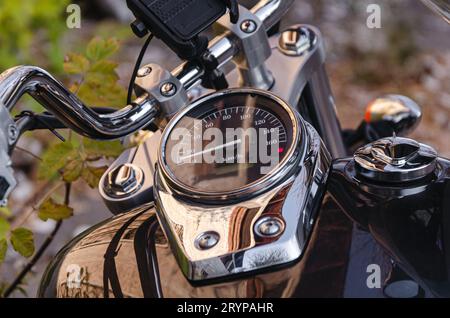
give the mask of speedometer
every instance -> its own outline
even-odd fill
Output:
[[[224,198],[249,192],[261,191],[273,185],[280,176],[280,172],[284,171],[288,162],[294,155],[301,136],[298,117],[284,101],[269,93],[251,89],[235,89],[212,94],[199,100],[175,117],[168,125],[163,135],[160,153],[160,161],[163,174],[170,183],[181,192],[203,197]]]
[[[214,93],[200,98],[173,117],[162,133],[158,161],[155,171],[154,188],[156,211],[174,255],[187,278],[193,282],[223,277],[288,263],[299,258],[304,250],[324,192],[330,164],[327,152],[322,146],[321,138],[311,125],[304,121],[292,107],[270,92],[239,88]]]

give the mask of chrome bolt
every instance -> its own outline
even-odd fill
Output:
[[[176,95],[175,94],[177,90],[176,85],[170,82],[166,82],[161,86],[161,90],[160,90],[162,95],[166,97],[170,97],[174,95]]]
[[[264,217],[257,221],[255,225],[255,231],[258,236],[263,237],[275,237],[282,233],[284,229],[284,222],[282,221],[278,218],[274,217],[271,217],[267,216],[269,217]]]
[[[249,20],[245,20],[241,23],[241,27],[240,25],[242,31],[249,34],[255,32],[257,28],[257,25],[255,21],[248,19]]]
[[[219,241],[220,237],[218,233],[213,231],[209,231],[209,232],[202,233],[202,234],[198,236],[195,242],[195,245],[197,249],[201,250],[205,250],[210,249],[216,245]]]
[[[138,70],[137,76],[140,77],[144,77],[148,75],[152,72],[152,68],[147,66],[145,67],[143,67]]]
[[[300,56],[312,50],[316,41],[316,36],[314,32],[306,27],[296,25],[298,26],[293,26],[286,30],[281,33],[279,40],[279,47],[282,52],[287,55],[292,56]]]
[[[12,124],[8,126],[8,140],[10,145],[14,144],[19,136],[19,132],[16,125]]]
[[[134,165],[130,164],[124,164],[117,167],[109,172],[106,179],[107,183],[105,189],[111,196],[118,197],[132,194],[137,191],[141,187],[143,179],[143,175],[142,170],[138,167]]]

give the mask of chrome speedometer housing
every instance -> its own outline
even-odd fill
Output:
[[[191,105],[175,116],[167,126],[162,137],[159,154],[160,173],[175,192],[187,199],[217,203],[244,200],[269,190],[279,184],[290,171],[296,167],[296,159],[300,158],[305,150],[302,140],[304,133],[304,127],[299,116],[286,102],[269,92],[253,89],[231,89],[212,94],[202,98]],[[237,121],[233,127],[246,128],[260,121],[272,121],[276,123],[286,137],[282,146],[281,144],[282,138],[273,139],[269,142],[277,141],[276,146],[281,154],[280,160],[263,175],[254,178],[246,177],[246,163],[231,163],[218,164],[208,163],[201,166],[201,163],[183,164],[177,167],[170,158],[171,154],[171,138],[174,134],[174,130],[191,127],[196,119],[207,129],[217,121],[216,127],[223,129],[227,124],[224,118],[229,117],[228,121]],[[191,172],[190,176],[199,180],[202,170],[205,166],[209,168],[204,177],[213,176],[212,180],[205,180],[202,187],[186,182],[183,177]],[[235,177],[226,178],[218,171],[224,167],[233,172]],[[257,168],[265,168],[258,162],[253,164]],[[245,116],[250,116],[249,120],[238,120]],[[268,128],[258,128],[261,129],[273,129],[268,122]],[[229,182],[232,178],[236,182]]]
[[[174,117],[168,125],[162,137],[155,176],[154,191],[158,217],[181,269],[188,279],[196,282],[227,278],[251,271],[273,268],[299,259],[303,253],[316,219],[316,213],[325,191],[325,186],[330,166],[330,157],[315,129],[301,118],[288,104],[271,93],[250,89],[230,89],[201,98]],[[189,116],[200,118],[207,127],[215,126],[207,118],[214,118],[214,112],[208,112],[211,102],[220,104],[222,108],[218,114],[229,116],[226,103],[231,96],[249,96],[250,104],[233,106],[232,110],[237,114],[234,122],[225,123],[219,118],[220,128],[245,125],[247,107],[266,110],[274,116],[263,114],[272,120],[265,127],[262,120],[255,122],[253,117],[248,123],[261,125],[275,134],[260,134],[261,149],[267,146],[271,155],[275,153],[277,144],[281,160],[263,176],[253,173],[260,165],[230,168],[232,177],[222,179],[221,164],[210,165],[199,162],[189,163],[174,174],[172,170],[178,168],[167,160],[169,139],[175,128],[190,121]],[[211,149],[225,149],[237,154],[236,140],[230,144],[223,142]],[[266,109],[264,105],[251,103],[256,98],[260,101],[270,101],[271,109]],[[186,155],[192,157],[203,155],[206,151],[201,149]],[[197,181],[197,173],[209,182],[205,186]],[[208,184],[211,188],[223,186],[224,191],[209,191]],[[188,171],[193,174],[193,181],[183,174]],[[245,180],[233,179],[243,175]],[[281,137],[283,133],[290,136],[285,139]],[[187,157],[184,153],[179,158]]]

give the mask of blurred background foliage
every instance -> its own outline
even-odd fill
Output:
[[[46,0],[12,1],[0,0],[0,70],[21,64],[33,64],[46,69],[62,80],[88,105],[103,106],[120,106],[125,104],[126,96],[125,86],[119,84],[118,63],[111,58],[119,51],[120,43],[117,37],[110,37],[112,28],[118,31],[111,33],[125,38],[120,26],[114,22],[105,23],[97,33],[96,28],[88,27],[81,32],[70,32],[66,25],[66,9],[70,0]],[[19,168],[15,159],[15,168],[39,190],[28,189],[30,200],[21,201],[23,195],[12,199],[10,203],[11,209],[3,207],[0,211],[0,264],[13,252],[11,259],[16,259],[18,255],[31,259],[29,264],[34,266],[35,258],[38,253],[35,238],[36,227],[30,226],[30,219],[36,218],[44,222],[53,221],[56,231],[60,227],[61,221],[72,217],[74,209],[70,204],[72,184],[79,180],[91,188],[96,188],[100,178],[107,168],[107,164],[124,150],[120,141],[100,142],[87,139],[67,131],[62,133],[65,142],[58,141],[50,134],[39,133],[35,134],[27,133],[28,143],[39,144],[38,152],[19,147],[15,157],[30,157],[34,160],[19,160]],[[0,297],[16,292],[25,293],[24,278],[10,282],[1,274],[0,279]],[[44,109],[29,98],[24,98],[21,104],[15,110],[16,114],[24,109],[39,112]],[[21,276],[20,265],[17,270],[9,271],[10,277]],[[93,37],[93,32],[101,35]],[[127,36],[132,36],[128,30]]]
[[[0,23],[1,27],[0,38],[0,68],[4,69],[16,64],[27,63],[39,63],[52,71],[58,72],[62,71],[63,48],[60,44],[61,37],[67,29],[65,23],[63,16],[65,9],[69,3],[69,0],[30,0],[22,1],[0,0]]]

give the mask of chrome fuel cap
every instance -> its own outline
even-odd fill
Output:
[[[394,137],[384,138],[367,145],[357,150],[354,156],[356,164],[356,169],[358,174],[368,179],[390,183],[414,181],[425,177],[433,173],[436,167],[437,154],[435,150],[429,146],[417,142],[411,139],[398,137]]]

